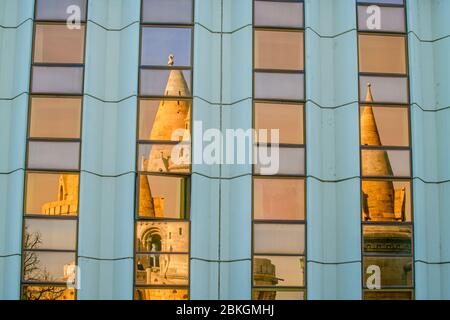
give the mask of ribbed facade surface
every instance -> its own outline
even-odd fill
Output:
[[[79,139],[80,167],[68,173],[79,175],[76,247],[74,254],[81,272],[80,288],[76,292],[76,299],[117,299],[130,300],[136,298],[136,229],[139,224],[137,192],[141,175],[137,133],[140,98],[144,96],[139,87],[145,67],[141,56],[142,0],[89,0],[86,12],[83,70],[81,129]],[[358,24],[357,0],[304,0],[304,67],[304,99],[300,99],[305,109],[305,166],[306,234],[304,291],[306,299],[364,299],[364,255],[362,251],[362,189],[364,177],[361,172],[360,109],[367,100],[360,87]],[[413,220],[413,287],[415,299],[450,299],[450,97],[450,0],[407,0],[405,4],[410,123],[411,173]],[[193,163],[188,174],[189,192],[189,237],[188,297],[192,299],[253,299],[253,207],[254,169],[251,164],[205,164]],[[23,297],[22,279],[25,184],[29,173],[27,151],[35,141],[28,137],[32,75],[37,63],[32,59],[36,0],[0,0],[0,299],[17,300]],[[192,30],[192,63],[186,67],[192,78],[188,88],[173,89],[189,99],[181,104],[193,123],[201,122],[204,129],[252,129],[254,124],[254,9],[254,0],[194,0],[193,21],[184,23]],[[208,143],[192,129],[192,151],[202,150]],[[384,153],[374,160],[387,166]]]

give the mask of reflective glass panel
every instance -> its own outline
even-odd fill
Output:
[[[254,253],[257,254],[303,254],[305,249],[305,225],[301,224],[259,224],[254,224]]]
[[[412,226],[396,225],[392,226],[386,225],[363,225],[363,253],[370,253],[393,254],[412,254]]]
[[[408,82],[407,78],[403,77],[360,76],[360,90],[361,98],[365,100],[367,93],[368,84],[370,84],[373,97],[373,102],[400,103],[408,104]]]
[[[23,245],[24,249],[65,250],[76,250],[76,245],[77,223],[75,220],[38,219],[32,219],[25,219],[24,240]]]
[[[76,260],[75,253],[61,252],[26,251],[23,251],[23,280],[29,282],[36,282],[57,283],[66,282],[68,268],[74,265]]]
[[[191,155],[191,148],[189,142],[177,145],[153,144],[139,144],[139,171],[143,172],[174,173],[190,173]]]
[[[193,4],[192,0],[143,0],[142,16],[143,22],[148,23],[172,23],[187,24],[192,23],[193,17]]]
[[[77,94],[81,94],[83,86],[83,77],[84,67],[66,67],[44,66],[33,66],[32,85],[32,93]]]
[[[413,284],[413,262],[411,257],[363,257],[364,270],[368,270],[369,266],[375,266],[380,268],[381,276],[381,288],[392,287],[411,287]],[[366,284],[368,277],[374,272],[364,272],[364,279],[363,283]]]
[[[168,253],[172,252],[181,253],[187,253],[189,250],[189,222],[167,222],[145,221],[138,221],[136,229],[136,252],[159,252]]]
[[[141,69],[140,90],[141,95],[154,96],[188,97],[191,96],[191,92],[190,88],[191,84],[191,72],[188,70],[159,70]]]
[[[303,291],[294,291],[284,290],[264,289],[253,290],[253,300],[305,300],[305,292]]]
[[[410,151],[406,150],[361,150],[361,157],[362,175],[374,177],[376,176],[385,177],[407,177],[411,176],[410,157]]]
[[[294,286],[299,287],[304,286],[305,262],[304,257],[288,256],[254,256],[253,261],[253,282],[254,286]]]
[[[358,6],[358,26],[359,30],[381,31],[400,32],[405,32],[405,9],[402,7],[398,8],[392,7],[379,7],[379,22],[380,24],[378,29],[377,21],[375,15],[378,14],[378,11],[370,6],[364,6],[360,5],[362,6]]]
[[[22,300],[30,300],[32,301],[37,300],[75,300],[75,289],[68,289],[64,286],[33,286],[27,285],[23,286],[22,293]]]
[[[268,175],[305,175],[305,148],[282,147],[278,147],[274,145],[271,147],[262,146],[255,148],[255,152],[258,157],[258,160],[255,166],[255,174]],[[265,159],[271,159],[269,161]]]
[[[304,74],[300,73],[279,73],[257,72],[255,74],[255,98],[262,99],[270,99],[293,100],[304,100]]]
[[[188,285],[189,279],[189,256],[182,254],[138,254],[135,259],[136,263],[135,267],[136,285]]]
[[[172,288],[168,289],[158,289],[140,288],[136,288],[135,291],[135,300],[188,300],[189,296],[187,289]]]
[[[30,141],[28,145],[28,169],[43,169],[66,170],[79,170],[80,143],[76,142],[52,142]]]
[[[254,22],[256,26],[288,27],[299,28],[303,27],[303,3],[299,1],[254,1],[254,12],[255,20]]]
[[[65,21],[74,15],[79,13],[82,21],[86,21],[86,6],[87,0],[36,0],[36,19],[41,20],[61,20]]]

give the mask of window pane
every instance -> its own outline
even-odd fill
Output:
[[[37,93],[51,93],[80,94],[82,93],[83,81],[83,67],[55,67],[33,66],[32,92]]]
[[[170,288],[171,289],[155,289],[137,288],[135,291],[135,300],[187,300],[189,296],[187,289]]]
[[[255,32],[255,68],[260,69],[298,70],[304,70],[303,32],[281,31],[265,31],[259,30]]]
[[[275,151],[271,151],[271,147],[260,146],[255,149],[258,156],[258,160],[255,166],[255,174],[268,175],[305,175],[305,148],[282,147],[272,146],[274,150],[278,150],[278,157]],[[265,158],[273,159],[269,165],[262,164],[261,155]]]
[[[77,215],[78,209],[79,175],[75,174],[66,174],[34,173],[27,173],[26,178],[26,190],[25,213],[28,214],[39,214],[55,216],[73,216]]]
[[[28,169],[43,169],[66,170],[79,170],[79,157],[80,143],[76,142],[44,142],[30,141],[28,145]]]
[[[259,178],[254,180],[254,218],[264,220],[304,220],[305,216],[305,208],[304,199],[305,187],[303,179],[275,179]]]
[[[264,99],[298,100],[304,100],[304,74],[300,73],[273,73],[255,72],[255,98]]]
[[[31,100],[30,137],[39,138],[80,138],[81,108],[81,98],[50,98],[32,97]]]
[[[299,28],[303,27],[303,3],[299,1],[255,1],[254,7],[255,23],[256,26],[292,27]]]
[[[371,180],[362,180],[362,199],[363,205],[362,220],[369,222],[385,221],[386,222],[400,222],[411,221],[411,198],[410,181]]]
[[[136,239],[136,252],[168,252],[187,253],[189,250],[189,222],[165,222],[145,221],[137,222]]]
[[[76,261],[75,253],[57,252],[46,252],[24,251],[23,254],[23,280],[29,282],[46,282],[50,283],[59,282],[66,282],[66,271],[69,266],[75,265],[75,259]]]
[[[401,32],[405,32],[405,10],[403,7],[399,8],[391,7],[380,7],[380,15],[381,29],[370,29],[369,26],[372,26],[372,18],[375,12],[368,6],[358,6],[358,26],[359,30],[384,31]]]
[[[141,65],[148,65],[165,66],[169,65],[180,66],[191,66],[191,28],[170,28],[144,27],[142,30],[142,44]],[[169,55],[173,55],[173,64],[169,60]]]
[[[305,226],[302,224],[298,225],[292,224],[261,224],[259,223],[254,225],[254,250],[255,254],[303,254],[305,247]]]
[[[406,74],[406,42],[404,36],[385,36],[361,34],[359,37],[359,50],[360,72],[391,73]]]
[[[268,129],[267,143],[271,143],[270,129],[279,130],[279,143],[288,144],[304,144],[304,126],[303,128],[304,120],[304,105],[287,104],[265,103],[255,103],[255,130]],[[259,142],[259,134],[256,137],[256,142]]]
[[[74,5],[79,7],[82,21],[86,21],[86,0],[36,0],[36,19],[41,20],[62,20],[66,21],[70,17],[71,17],[74,11],[69,8]],[[71,13],[67,13],[68,10]]]
[[[188,70],[157,70],[141,69],[140,89],[141,95],[154,96],[160,96],[187,97],[191,96],[190,86],[191,82],[191,72]]]
[[[177,173],[190,173],[191,156],[190,158],[191,148],[189,143],[177,145],[151,144],[139,144],[139,171],[144,172],[154,172]]]
[[[305,261],[304,257],[274,256],[255,256],[253,260],[253,276],[254,286],[295,286],[299,287],[304,286]]]
[[[305,300],[305,295],[304,291],[292,291],[284,290],[264,289],[253,290],[253,300]]]
[[[36,24],[34,48],[34,63],[83,63],[84,59],[84,40],[85,28],[84,24],[80,29],[70,29],[64,24]]]
[[[397,225],[393,226],[379,225],[365,225],[363,228],[363,249],[364,253],[402,254],[412,254],[412,227],[410,226]]]
[[[191,110],[192,102],[189,100],[141,100],[139,108],[139,140],[153,140],[157,141],[172,140],[172,135],[179,129],[189,130],[191,126]]]
[[[188,185],[188,180],[184,178],[165,176],[161,176],[141,175],[139,178],[139,202],[138,215],[142,217],[157,218],[186,218],[188,209],[186,201],[186,197]]]
[[[412,287],[413,262],[411,257],[364,257],[364,270],[368,270],[369,266],[376,266],[380,268],[381,274],[381,284],[382,288],[389,287],[401,287],[399,286]],[[367,282],[367,278],[372,274],[370,273],[364,272],[364,286]]]
[[[146,254],[144,255],[140,254],[136,256],[136,285],[188,285],[189,277],[188,275],[189,271],[189,256],[182,254]]]
[[[192,0],[144,0],[143,3],[142,15],[143,17],[143,22],[148,23],[174,23],[187,24],[192,23],[193,19],[193,13],[192,11],[193,7]]]
[[[35,249],[58,250],[76,250],[77,221],[73,220],[38,219],[25,219],[25,230],[24,243],[23,245],[24,249]]]
[[[385,4],[395,4],[402,5],[404,4],[404,0],[357,0],[358,3],[368,3]]]
[[[411,176],[410,159],[410,152],[406,150],[361,150],[362,171],[362,175],[367,176],[394,177],[392,176],[403,177],[407,177]]]
[[[384,77],[360,76],[360,87],[361,99],[364,99],[367,95],[368,84],[371,84],[371,89],[373,96],[373,102],[400,103],[408,104],[408,89],[407,78],[401,77]]]
[[[23,286],[22,295],[22,300],[75,300],[75,289],[68,289],[62,286]]]
[[[409,117],[407,108],[387,106],[389,107],[375,106],[363,106],[360,108],[361,120],[361,145],[368,146],[400,146],[405,147],[409,146]]]
[[[412,290],[364,290],[364,300],[388,300],[392,301],[392,300],[396,301],[401,300],[413,300],[414,295]]]

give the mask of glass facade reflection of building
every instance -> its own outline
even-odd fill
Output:
[[[127,0],[109,1],[83,0],[0,0],[0,53],[0,299],[55,300],[90,299],[186,300],[191,299],[297,300],[310,299],[449,299],[450,293],[448,282],[450,251],[448,208],[450,170],[447,137],[449,133],[448,53],[450,49],[449,2],[436,0],[343,1],[313,0]],[[226,129],[280,130],[278,143],[257,133],[245,142],[255,153],[268,151],[272,145],[279,143],[279,171],[275,174],[265,174],[263,161],[230,164],[197,162],[212,141],[204,132],[212,128],[224,133],[222,144],[229,142]],[[220,150],[225,160],[233,150]]]

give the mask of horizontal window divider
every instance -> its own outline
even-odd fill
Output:
[[[360,145],[361,151],[367,150],[371,150],[390,151],[411,151],[411,147],[405,146],[407,147],[401,146],[378,146],[364,145]]]
[[[183,70],[189,71],[193,70],[191,66],[173,66],[155,65],[142,65],[138,68],[145,70],[168,70],[166,71],[178,70],[185,71]]]
[[[23,285],[21,286],[28,286],[47,287],[63,287],[67,289],[72,289],[67,287],[67,282],[50,282],[34,281],[26,280],[28,281],[22,280],[21,284]]]
[[[57,19],[54,20],[44,19],[39,20],[35,19],[34,21],[36,26],[37,24],[42,25],[60,25],[64,26],[67,25],[67,20]],[[85,26],[86,26],[87,21],[86,20],[82,20],[81,22],[80,20],[80,25]]]
[[[28,169],[27,167],[26,172],[27,173],[46,174],[79,174],[80,172],[80,170],[74,170],[56,169],[30,169],[32,168]]]
[[[409,77],[408,73],[389,73],[365,72],[359,72],[359,76],[373,77],[377,77],[396,78],[403,78],[408,79]]]
[[[405,6],[405,4],[403,0],[403,4],[387,3],[382,3],[374,1],[372,2],[362,2],[364,3],[357,2],[357,6],[365,6],[376,5],[380,7],[385,7],[404,8]]]
[[[297,144],[281,143],[275,144],[277,143],[265,143],[258,142],[254,143],[254,146],[259,147],[273,147],[271,146],[277,147],[277,146],[281,148],[291,148],[295,149],[306,148],[306,144]],[[256,128],[255,130],[257,130]]]
[[[190,219],[188,218],[172,218],[174,219],[168,218],[163,218],[145,217],[136,215],[135,218],[135,222],[148,222],[167,223],[190,223]]]
[[[363,247],[362,253],[362,257],[375,258],[411,258],[411,261],[413,261],[413,253],[394,253],[378,252],[380,253],[372,252],[365,252]]]
[[[60,142],[62,143],[66,142],[81,143],[81,138],[56,138],[38,137],[28,137],[28,141],[31,142],[52,142],[56,143]]]
[[[145,172],[138,171],[139,176],[157,176],[170,177],[189,178],[191,175],[191,173],[183,173],[165,172]]]
[[[305,27],[297,27],[279,26],[275,26],[257,25],[255,23],[254,28],[254,30],[257,31],[266,31],[285,32],[303,32],[305,31]]]
[[[153,22],[149,22],[141,21],[140,26],[146,28],[150,27],[161,28],[192,28],[194,27],[195,23],[169,23],[165,22],[163,23]]]
[[[306,225],[306,220],[269,220],[253,219],[253,223],[256,225],[261,224],[259,225],[266,224],[274,224],[285,225],[283,224],[290,225]]]
[[[305,74],[305,71],[303,70],[295,70],[277,69],[254,69],[254,73],[274,73],[293,74]]]
[[[83,63],[34,63],[33,62],[32,67],[57,67],[74,68],[84,68],[85,64]]]
[[[141,284],[135,283],[134,285],[134,289],[157,289],[162,290],[167,289],[171,289],[188,290],[189,292],[189,285],[184,285],[168,284],[160,285],[162,284],[155,285],[145,284]]]
[[[278,178],[294,178],[292,179],[299,178],[306,178],[306,175],[304,174],[299,175],[287,174],[266,175],[260,173],[256,173],[256,170],[253,170],[253,176],[255,177],[259,177]],[[253,165],[253,169],[255,169],[255,165]]]
[[[24,20],[18,24],[14,26],[8,26],[0,24],[0,28],[3,29],[17,29],[19,28],[27,22],[30,21],[34,21],[33,18],[28,18]]]
[[[414,285],[408,286],[407,285],[403,286],[381,286],[381,288],[379,289],[370,289],[363,285],[363,290],[367,292],[371,292],[388,291],[414,291]]]
[[[139,99],[143,99],[164,100],[192,100],[192,96],[173,96],[155,95],[139,95]]]
[[[29,94],[30,98],[35,98],[33,97],[40,98],[79,98],[81,99],[85,96],[81,93],[79,94],[67,93],[68,94],[62,93],[42,93],[38,92],[34,93],[35,92],[30,92]]]
[[[46,253],[77,253],[77,250],[72,250],[54,249],[40,249],[42,248],[36,249],[32,249],[24,248],[23,251],[26,252]]]
[[[324,106],[318,103],[311,99],[308,99],[304,102],[306,103],[310,103],[319,108],[323,110],[336,110],[345,107],[351,106],[358,103],[358,101],[353,101],[337,105],[333,106]]]
[[[363,221],[360,223],[364,226],[413,226],[413,224],[411,221],[403,222],[398,222],[380,221],[373,222],[367,221]]]
[[[395,182],[398,181],[402,181],[407,182],[412,180],[412,178],[411,177],[407,177],[385,176],[361,176],[361,180],[368,181],[391,181]]]
[[[422,39],[412,30],[411,29],[408,33],[408,35],[411,34],[415,36],[420,42],[425,43],[432,43],[440,41],[445,39],[450,38],[450,34],[443,36],[440,37],[435,39]]]
[[[293,257],[306,258],[306,253],[253,253],[253,256],[256,257],[272,256],[281,257]]]
[[[405,108],[405,109],[409,108],[410,104],[406,103],[402,103],[394,102],[396,103],[386,102],[374,102],[360,101],[361,107],[367,106],[376,107],[380,107],[399,108]]]
[[[178,144],[186,145],[190,145],[192,144],[191,141],[183,141],[165,140],[139,140],[138,139],[137,144],[142,145],[180,145]]]
[[[361,35],[374,35],[387,36],[385,37],[392,36],[406,36],[407,34],[406,32],[396,31],[378,30],[359,30],[358,28],[358,34]]]
[[[70,215],[72,216],[66,215],[54,215],[34,214],[30,214],[24,213],[24,219],[29,220],[52,220],[71,221],[78,221],[78,215]]]
[[[271,291],[296,291],[301,292],[305,290],[306,290],[306,286],[265,286],[253,285],[253,290],[257,290],[266,291],[264,290]]]
[[[136,251],[136,255],[189,255],[189,252],[169,252],[161,251],[149,252],[145,251],[145,252]]]
[[[279,104],[285,104],[299,105],[304,105],[309,101],[303,100],[298,100],[280,99],[264,99],[254,98],[253,101],[254,104],[257,103]]]

